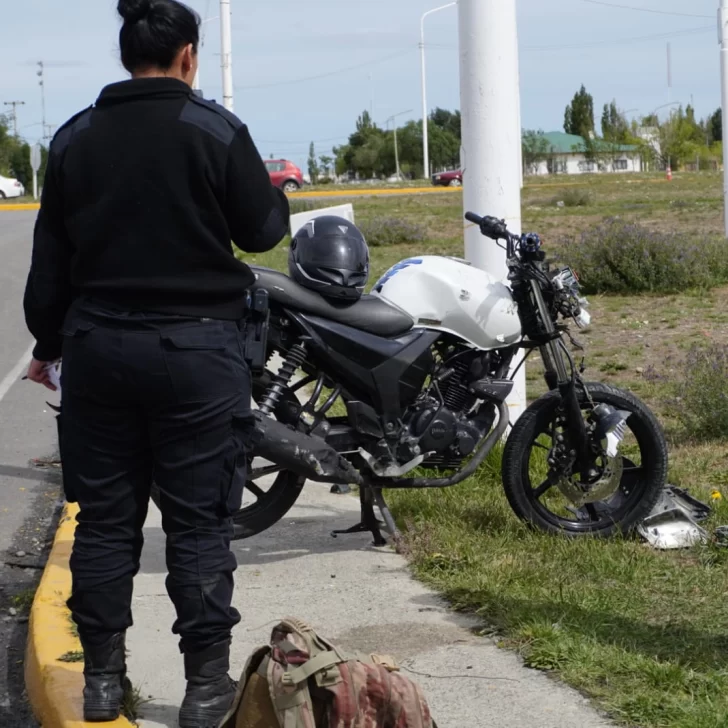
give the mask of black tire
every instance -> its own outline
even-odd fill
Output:
[[[6,198],[6,196],[4,192],[0,190],[0,200],[5,200]]]
[[[633,413],[626,422],[632,438],[634,453],[623,450],[624,471],[617,490],[609,499],[576,509],[572,505],[565,508],[574,516],[568,517],[555,513],[545,505],[542,499],[557,496],[568,502],[555,485],[551,486],[539,495],[535,492],[547,482],[535,487],[531,484],[531,475],[534,469],[532,458],[535,448],[544,448],[536,442],[541,435],[548,434],[559,402],[558,392],[550,392],[533,403],[515,425],[505,447],[502,466],[502,476],[507,499],[517,516],[533,527],[542,531],[576,537],[585,536],[608,537],[620,533],[629,534],[653,509],[666,483],[668,464],[667,444],[662,429],[652,412],[632,394],[602,383],[591,383],[586,385],[594,403],[604,403]],[[583,389],[580,394],[582,409],[589,408]],[[639,464],[627,459],[628,455],[641,458]]]
[[[300,185],[294,180],[288,180],[283,184],[282,188],[285,193],[292,193],[296,192],[300,189]]]
[[[252,537],[267,530],[280,521],[296,503],[305,483],[305,478],[289,471],[281,471],[268,489],[264,491],[255,484],[249,481],[246,485],[246,494],[253,493],[256,497],[255,502],[242,508],[233,516],[234,528],[233,540],[240,540]],[[275,414],[277,420],[291,422],[292,412],[298,404],[294,394],[288,393],[282,400]],[[270,374],[266,373],[253,379],[253,401],[259,402],[268,387]],[[152,488],[152,499],[159,508],[159,491],[155,483]]]

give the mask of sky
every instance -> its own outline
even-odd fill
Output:
[[[421,116],[420,60],[418,51],[420,16],[447,0],[232,0],[235,111],[247,124],[263,157],[287,158],[304,166],[312,139],[318,154],[330,153],[333,145],[345,143],[363,109],[370,109],[375,121],[384,127],[388,117],[404,112],[397,123]],[[518,0],[522,118],[524,129],[562,130],[564,109],[582,83],[595,98],[597,126],[602,105],[614,99],[629,118],[647,114],[671,100],[694,104],[698,118],[710,114],[720,105],[719,54],[716,25],[717,0],[532,0]],[[41,137],[42,108],[36,61],[45,61],[46,120],[56,126],[92,103],[105,84],[128,78],[118,59],[119,20],[112,0],[21,0],[3,0],[0,10],[0,114],[4,101],[25,100],[17,115],[21,134],[33,143]],[[428,103],[430,107],[459,108],[457,8],[451,7],[429,17],[426,22]],[[204,19],[204,45],[200,50],[202,88],[206,98],[221,99],[220,40],[217,0],[189,0]],[[672,52],[672,92],[667,91],[667,42]]]

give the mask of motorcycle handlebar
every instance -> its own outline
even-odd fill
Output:
[[[504,220],[500,220],[494,217],[482,217],[472,212],[465,212],[465,219],[479,226],[482,234],[494,240],[504,239],[509,240],[513,238],[512,234],[508,231]]]

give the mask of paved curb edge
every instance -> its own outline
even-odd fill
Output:
[[[25,664],[25,682],[33,712],[43,728],[91,728],[92,724],[86,723],[82,718],[83,663],[64,663],[58,659],[69,652],[81,650],[80,641],[71,631],[70,615],[65,602],[71,590],[71,579],[69,563],[73,543],[78,507],[66,504],[60,519],[53,546],[31,609]],[[120,717],[117,721],[103,724],[111,728],[131,728],[132,724]]]

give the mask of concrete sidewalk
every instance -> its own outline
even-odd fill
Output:
[[[404,560],[390,550],[371,548],[368,534],[331,538],[331,529],[351,526],[358,519],[358,498],[331,495],[327,486],[308,484],[298,506],[278,526],[253,539],[233,544],[240,566],[236,576],[235,605],[244,617],[233,642],[233,677],[238,677],[251,650],[267,643],[274,621],[287,616],[300,617],[348,650],[382,652],[392,654],[417,674],[410,675],[423,686],[439,728],[596,728],[611,726],[580,695],[533,670],[525,668],[514,654],[498,649],[491,640],[472,636],[470,620],[450,613],[437,597],[410,577]],[[174,727],[184,688],[182,660],[170,628],[175,615],[165,592],[164,537],[159,513],[152,507],[145,529],[146,540],[142,569],[135,584],[134,613],[136,623],[128,638],[130,677],[145,697],[153,695],[154,701],[142,707],[142,728]]]

